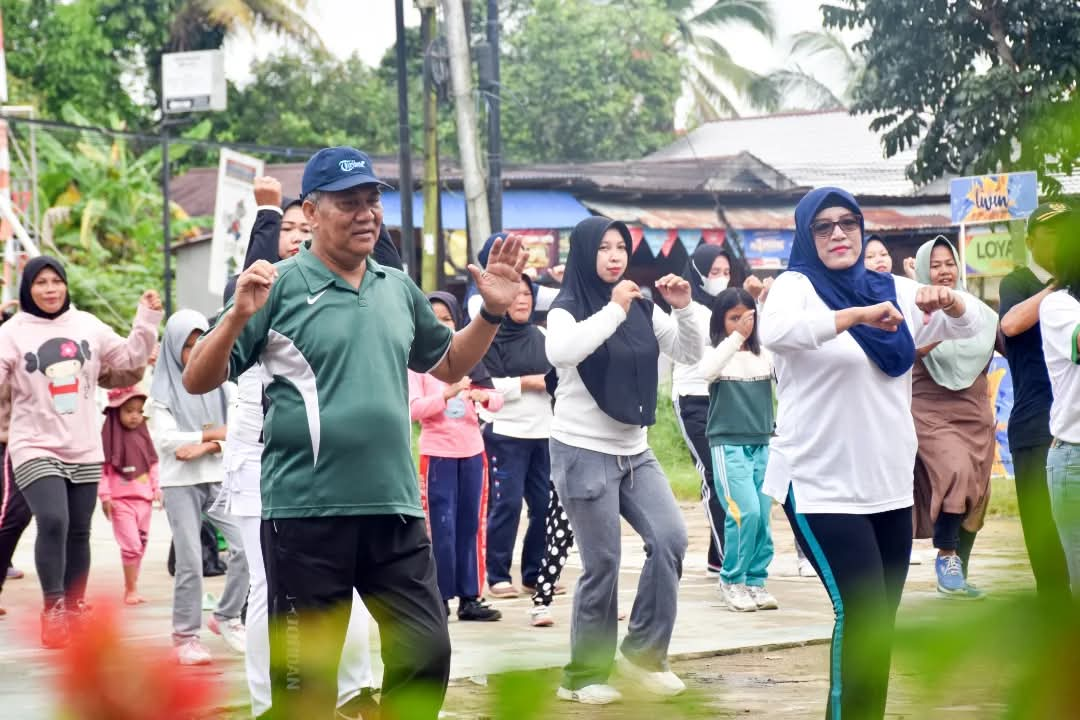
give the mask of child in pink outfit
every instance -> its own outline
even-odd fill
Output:
[[[481,386],[481,366],[457,384],[449,385],[427,374],[409,373],[410,415],[422,425],[419,442],[420,456],[421,494],[428,516],[436,564],[438,584],[449,615],[449,598],[459,599],[458,618],[465,621],[491,621],[502,616],[480,600],[480,579],[483,567],[483,526],[486,515],[487,476],[483,442],[476,408],[477,402],[493,413],[502,408],[504,398],[492,388]],[[456,329],[461,315],[457,299],[448,293],[438,292],[428,296],[436,315],[450,328]]]
[[[153,503],[160,504],[162,498],[158,476],[158,458],[148,431],[143,410],[147,395],[134,387],[111,390],[108,395],[108,406],[105,411],[106,420],[102,429],[102,439],[105,456],[98,492],[104,514],[111,521],[115,537],[120,547],[125,586],[124,602],[130,606],[146,602],[137,592],[137,583],[141,562],[146,549]]]

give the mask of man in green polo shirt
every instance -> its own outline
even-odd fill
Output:
[[[519,238],[512,236],[492,250],[486,269],[470,268],[485,304],[479,317],[455,335],[438,321],[424,295],[404,273],[381,266],[370,258],[382,221],[381,186],[366,155],[350,147],[319,150],[307,163],[302,182],[304,212],[312,227],[313,240],[297,256],[273,265],[261,260],[240,274],[233,299],[193,352],[183,378],[189,392],[204,393],[261,362],[268,378],[262,470],[263,544],[272,622],[271,652],[272,718],[331,718],[336,707],[336,667],[327,668],[326,658],[340,658],[352,588],[356,588],[379,625],[383,650],[382,719],[437,718],[449,675],[449,637],[411,455],[407,368],[455,383],[482,359],[516,293],[525,258]]]

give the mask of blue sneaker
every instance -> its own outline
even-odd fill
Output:
[[[959,596],[967,596],[967,584],[963,575],[962,563],[958,555],[938,556],[935,562],[935,567],[937,578],[937,589],[940,594]]]

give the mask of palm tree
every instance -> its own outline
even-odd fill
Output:
[[[176,51],[207,49],[207,39],[214,43],[208,47],[216,48],[225,35],[242,30],[252,33],[258,27],[264,27],[280,35],[300,41],[304,44],[322,48],[322,42],[317,32],[303,17],[301,13],[308,5],[308,0],[182,0],[176,9],[169,30],[169,50]]]
[[[675,39],[677,52],[684,58],[684,84],[691,101],[688,120],[690,126],[738,115],[731,91],[746,96],[760,79],[757,74],[734,61],[728,51],[711,31],[734,26],[746,26],[771,40],[775,37],[775,21],[769,0],[714,0],[698,11],[700,0],[666,0],[666,8],[675,15],[679,35]]]
[[[786,109],[807,109],[814,110],[843,108],[849,106],[853,98],[853,93],[865,70],[865,61],[849,47],[837,33],[825,30],[799,32],[792,36],[788,66],[765,75],[751,84],[748,94],[754,104],[770,111]],[[844,87],[836,92],[803,66],[808,60],[827,61],[832,67],[841,69]]]

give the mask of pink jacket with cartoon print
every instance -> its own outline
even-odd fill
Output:
[[[52,457],[67,463],[103,463],[99,413],[94,399],[101,368],[134,369],[145,365],[156,342],[158,325],[164,315],[140,304],[129,336],[125,340],[92,314],[73,309],[51,320],[20,312],[0,328],[0,385],[11,383],[13,405],[8,448],[14,468],[38,457]]]

